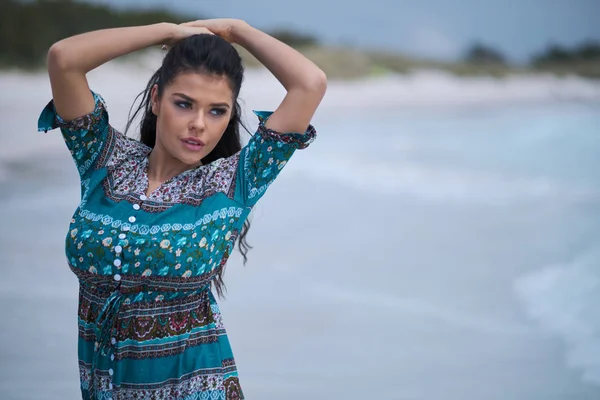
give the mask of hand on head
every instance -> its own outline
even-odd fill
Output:
[[[232,32],[235,27],[244,23],[244,21],[236,19],[210,19],[208,20],[196,20],[187,22],[177,25],[178,28],[174,37],[166,44],[162,46],[163,50],[167,50],[171,47],[178,41],[196,34],[213,34],[221,37],[230,43],[233,43],[233,37]]]

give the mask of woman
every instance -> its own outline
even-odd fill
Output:
[[[211,292],[211,284],[221,294],[223,269],[236,240],[248,231],[247,215],[297,148],[305,148],[316,136],[310,121],[326,90],[326,78],[322,71],[293,49],[240,20],[218,19],[191,22],[179,25],[169,23],[95,31],[71,37],[54,44],[48,52],[48,67],[53,97],[40,116],[38,129],[46,131],[59,127],[78,169],[82,187],[82,200],[74,215],[65,241],[69,266],[79,279],[79,364],[83,399],[243,399],[234,359],[217,304]],[[142,100],[141,142],[125,136],[111,127],[103,97],[89,89],[85,74],[109,60],[146,47],[165,43],[170,47],[159,70],[152,76]],[[288,91],[276,112],[257,112],[260,127],[242,150],[239,137],[240,109],[237,100],[243,77],[242,61],[231,43],[242,45],[267,67]],[[239,245],[245,259],[247,246]]]

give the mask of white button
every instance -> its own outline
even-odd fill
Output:
[[[127,236],[123,233],[122,232],[119,236],[119,239],[125,239],[126,237]]]
[[[121,265],[121,260],[119,259],[115,259],[113,263],[116,267],[120,267]]]
[[[116,274],[115,276],[114,274],[114,279],[115,281],[119,281],[121,280],[121,276],[120,274]]]
[[[112,383],[109,383],[109,389],[112,390],[113,388],[113,387]]]
[[[134,204],[133,207],[135,210],[139,210],[140,209],[140,205],[138,204]]]
[[[114,362],[114,354],[111,354],[110,358],[112,362],[113,360]]]
[[[123,249],[122,250],[122,246],[118,245],[114,247],[114,249],[116,253],[121,253]]]
[[[133,216],[131,216],[130,215],[129,220],[130,223],[134,223],[136,220],[137,219]]]
[[[114,372],[112,368],[110,370],[109,368],[109,372],[108,370],[110,376],[113,376]]]
[[[142,194],[143,195],[140,195],[139,199],[143,201],[147,200],[147,197],[146,196]]]
[[[112,345],[116,344],[116,340],[113,336],[113,338],[111,338],[111,344],[114,344]],[[114,356],[112,357],[111,358],[111,359],[115,357]]]
[[[130,230],[130,227],[126,225],[127,226],[123,226],[122,230],[126,232]]]

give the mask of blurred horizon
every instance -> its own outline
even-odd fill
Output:
[[[238,0],[207,0],[199,4],[193,1],[133,0],[84,0],[83,2],[108,5],[121,9],[151,9],[158,8],[188,15],[192,19],[199,17],[208,18],[237,18],[245,20],[261,29],[286,29],[315,36],[325,44],[351,46],[361,49],[393,50],[412,56],[450,61],[458,59],[474,44],[480,43],[498,50],[504,54],[509,61],[517,64],[526,62],[534,55],[553,45],[572,47],[590,41],[600,41],[600,25],[596,22],[600,11],[600,0],[581,0],[553,2],[542,0],[506,0],[502,2],[466,0],[458,2],[446,2],[442,0],[405,1],[371,0],[367,6],[356,6],[319,0],[305,0],[301,2],[281,2],[274,0],[256,0],[249,2]]]

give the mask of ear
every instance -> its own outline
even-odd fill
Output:
[[[159,111],[159,103],[158,92],[158,88],[157,84],[154,84],[151,90],[151,108],[152,112],[154,115],[158,115]]]

